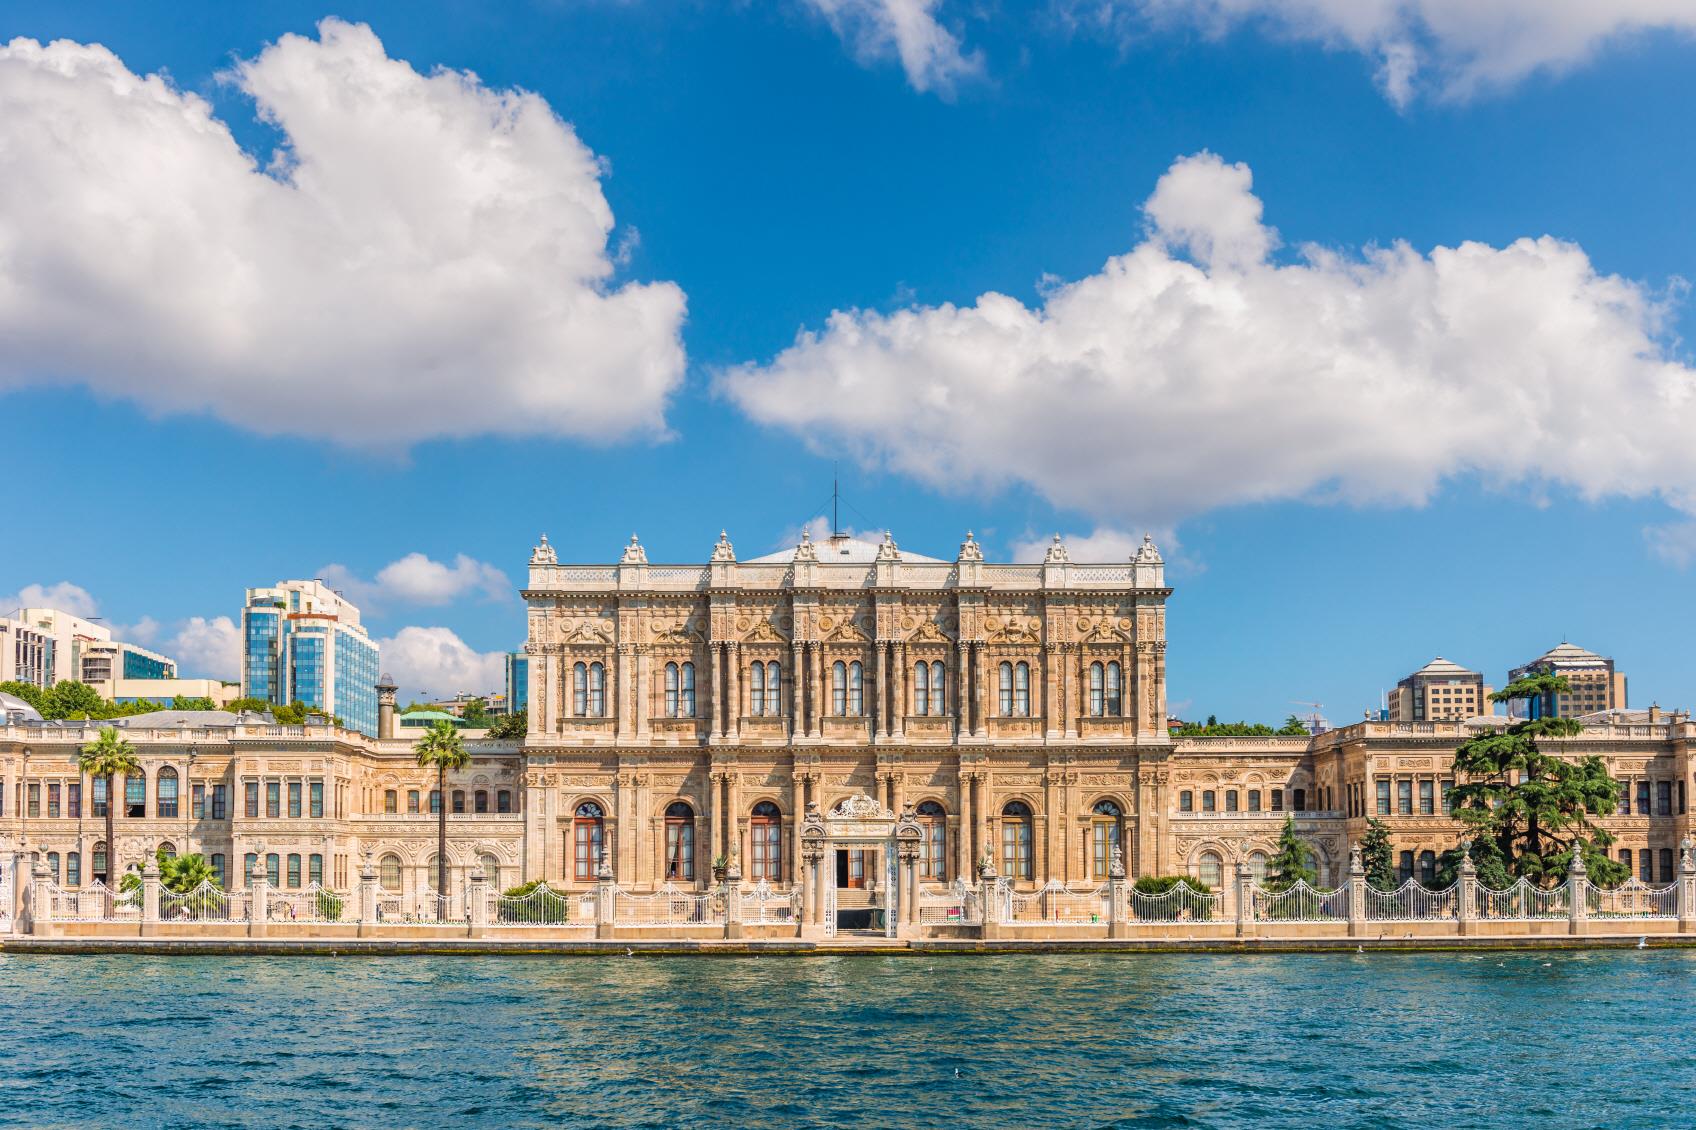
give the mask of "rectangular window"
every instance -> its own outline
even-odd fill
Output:
[[[428,809],[431,815],[435,815],[439,814],[441,810],[441,795],[440,790],[433,789],[429,791],[428,800]]]
[[[1212,790],[1203,790],[1202,795],[1202,812],[1214,812],[1216,809],[1216,793]]]
[[[1660,816],[1672,816],[1672,793],[1670,781],[1659,781],[1656,785],[1656,814]]]
[[[1274,812],[1283,811],[1283,790],[1280,788],[1275,788],[1271,790],[1270,802],[1270,810]]]
[[[302,860],[300,855],[292,853],[287,856],[287,880],[289,888],[300,888],[302,879]]]
[[[212,808],[211,815],[213,820],[222,820],[227,818],[227,787],[223,784],[213,784],[212,789]]]
[[[1239,793],[1235,790],[1227,790],[1225,793],[1225,810],[1228,812],[1235,812],[1239,811]]]
[[[309,856],[308,865],[308,879],[311,884],[322,886],[323,882],[323,858],[321,854],[314,853]]]
[[[1179,811],[1187,813],[1194,811],[1193,791],[1189,790],[1181,790],[1179,794]]]
[[[61,814],[61,799],[62,789],[60,783],[48,783],[47,812],[49,818],[59,818]]]
[[[1397,781],[1397,811],[1399,815],[1412,815],[1412,781],[1403,777]]]
[[[1390,782],[1386,779],[1380,779],[1376,782],[1377,810],[1377,815],[1390,815]]]
[[[309,794],[309,816],[315,819],[324,817],[324,786],[322,780],[315,780],[310,783]]]
[[[465,804],[466,799],[464,790],[453,790],[451,797],[451,811],[455,814],[463,814],[466,810]]]
[[[106,816],[109,791],[109,781],[103,777],[93,779],[93,788],[91,808],[93,817],[102,817]]]
[[[497,792],[496,802],[497,806],[497,813],[511,813],[512,809],[512,793],[508,790],[501,790]]]
[[[299,819],[302,814],[302,786],[300,781],[290,781],[288,785],[288,816],[292,819]]]
[[[1659,864],[1660,882],[1664,884],[1670,883],[1674,880],[1673,863],[1673,851],[1669,848],[1659,849]]]
[[[281,817],[281,783],[276,781],[267,781],[266,786],[266,816],[273,819]]]
[[[1631,790],[1628,782],[1621,782],[1616,811],[1616,815],[1629,815],[1631,811]]]
[[[409,790],[407,796],[407,812],[410,814],[418,814],[421,809],[421,793],[417,790]]]
[[[1434,782],[1429,779],[1422,779],[1419,783],[1419,811],[1421,815],[1433,815],[1435,811],[1434,792]]]
[[[31,818],[38,818],[40,814],[40,783],[32,782],[27,785],[27,815]]]
[[[266,873],[268,883],[274,888],[280,886],[281,863],[279,853],[269,853],[266,857]]]
[[[1640,854],[1640,880],[1646,884],[1654,883],[1654,854],[1650,849],[1644,848]]]
[[[397,791],[392,790],[385,790],[384,797],[384,810],[385,814],[395,814],[398,812],[397,799]]]
[[[244,816],[248,818],[257,818],[259,814],[259,783],[255,781],[245,781],[244,786]]]
[[[1637,782],[1637,806],[1636,811],[1638,815],[1650,815],[1650,782],[1646,780]]]
[[[1253,812],[1257,812],[1261,811],[1261,791],[1257,789],[1252,789],[1247,792],[1248,811]]]
[[[81,817],[81,782],[72,782],[67,785],[66,796],[67,816],[74,819]],[[1681,784],[1681,797],[1682,795],[1682,782]]]
[[[196,820],[204,819],[206,812],[205,786],[201,784],[193,784],[191,788],[191,817]]]

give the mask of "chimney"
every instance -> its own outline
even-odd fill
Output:
[[[378,734],[379,740],[392,740],[394,736],[397,687],[391,675],[385,672],[381,676],[375,688],[379,695]]]
[[[1658,724],[1662,719],[1662,713],[1657,703],[1652,703],[1648,710],[1648,722],[1651,724]]]

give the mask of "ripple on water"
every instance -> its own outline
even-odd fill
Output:
[[[877,956],[817,959],[179,958],[1,956],[0,1125],[453,1126],[1006,1126],[1052,1125],[1326,1127],[1685,1124],[1696,1097],[1696,956],[1661,950],[1543,955],[1030,956],[937,960]],[[1656,1048],[1656,1086],[1623,1086],[1595,1065],[1619,1047]]]

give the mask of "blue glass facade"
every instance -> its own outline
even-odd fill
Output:
[[[375,686],[380,676],[378,647],[368,639],[347,631],[337,632],[333,654],[335,702],[334,713],[340,716],[349,728],[374,736],[377,731],[378,706]]]
[[[243,682],[242,695],[274,702],[281,702],[280,639],[282,628],[282,609],[269,607],[249,607],[243,612],[244,635]]]
[[[126,648],[123,653],[122,677],[126,679],[166,679],[175,677],[174,665],[166,661],[133,651]]]
[[[507,654],[506,669],[506,694],[509,712],[517,713],[527,708],[528,696],[528,656],[521,652],[513,652]]]
[[[290,700],[298,700],[315,709],[327,710],[326,677],[327,630],[323,625],[313,624],[308,626],[293,626],[288,641]]]
[[[313,709],[340,718],[346,727],[374,736],[377,728],[377,697],[375,685],[380,676],[378,647],[356,627],[310,609],[299,614],[300,593],[291,591],[274,602],[269,599],[250,605],[243,612],[243,694],[281,705],[298,700]]]

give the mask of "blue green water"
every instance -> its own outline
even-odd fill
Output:
[[[1696,1125],[1696,952],[1647,951],[1464,955],[1104,956],[757,958],[193,958],[0,956],[0,1126],[159,1126],[1084,1126],[1351,1127]]]

